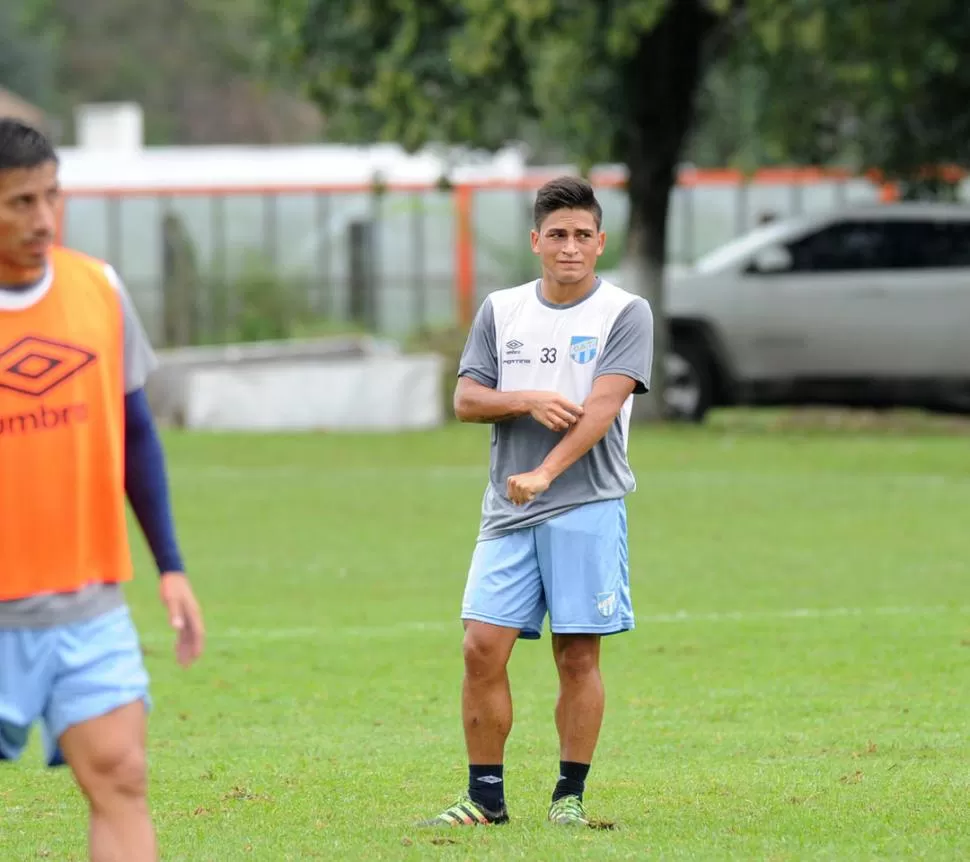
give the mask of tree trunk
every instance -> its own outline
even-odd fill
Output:
[[[634,400],[634,421],[657,421],[663,419],[665,412],[663,395],[666,377],[663,359],[667,353],[668,336],[664,303],[664,273],[666,226],[669,196],[673,181],[644,170],[635,172],[631,164],[629,189],[630,205],[626,255],[623,267],[623,283],[648,300],[653,312],[654,322],[654,355],[650,393]]]
[[[702,0],[671,0],[661,21],[642,40],[638,50],[625,70],[626,90],[632,105],[631,123],[619,143],[628,168],[629,220],[624,282],[650,302],[654,317],[654,358],[651,392],[647,397],[638,398],[634,416],[637,421],[662,419],[666,413],[664,399],[665,383],[664,362],[669,342],[664,299],[664,273],[670,193],[676,182],[678,165],[694,118],[695,98],[704,73],[707,42],[721,19],[707,10]]]

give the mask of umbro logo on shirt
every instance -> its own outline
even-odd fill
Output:
[[[532,360],[528,358],[508,358],[511,357],[520,357],[524,343],[514,338],[505,343],[505,348],[503,362],[504,365],[532,365]]]

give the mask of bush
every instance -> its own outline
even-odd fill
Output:
[[[450,419],[454,418],[453,395],[462,352],[467,338],[467,329],[460,327],[450,327],[444,329],[423,331],[408,342],[407,349],[411,352],[427,352],[436,353],[445,358],[443,373],[443,393],[445,416]]]
[[[249,342],[288,339],[291,335],[292,311],[291,289],[289,284],[275,276],[264,262],[256,254],[249,254],[246,258],[243,273],[234,286],[238,300],[235,318],[229,322],[234,336],[232,341]]]

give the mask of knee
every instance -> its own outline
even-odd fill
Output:
[[[466,673],[469,677],[477,679],[488,679],[500,675],[504,670],[507,659],[502,645],[495,640],[478,632],[468,631],[465,636],[463,643],[463,654]]]
[[[599,672],[599,655],[598,644],[591,640],[574,640],[565,645],[557,652],[556,661],[560,677],[565,682],[580,682]]]
[[[107,804],[122,799],[129,801],[144,800],[147,794],[147,763],[144,749],[139,746],[106,750],[92,757],[86,767],[83,775],[78,775],[79,782],[93,805]]]

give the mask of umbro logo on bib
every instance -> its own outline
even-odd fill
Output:
[[[0,389],[9,390],[22,395],[37,398],[43,396],[72,377],[97,359],[97,355],[86,348],[37,336],[28,335],[0,352]]]
[[[589,336],[572,336],[570,341],[569,354],[570,358],[575,362],[579,364],[585,364],[593,360],[597,354],[598,338]]]

